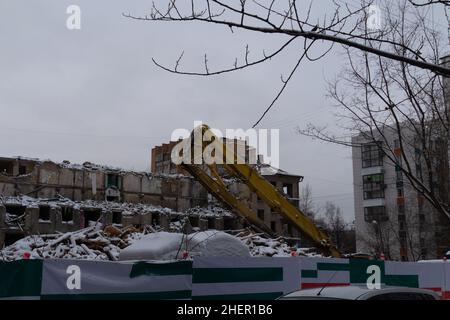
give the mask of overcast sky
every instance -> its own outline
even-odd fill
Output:
[[[203,54],[208,53],[210,69],[232,65],[236,56],[241,57],[248,42],[250,50],[250,58],[260,58],[263,48],[268,52],[283,40],[277,37],[237,31],[232,33],[227,28],[202,24],[175,24],[134,21],[121,16],[124,11],[144,15],[151,6],[151,1],[141,0],[128,1],[94,0],[79,1],[51,0],[1,0],[0,5],[0,116],[0,156],[23,156],[79,163],[87,161],[136,170],[150,170],[150,150],[154,146],[168,141],[175,128],[192,129],[194,120],[200,120],[216,128],[250,128],[281,86],[280,73],[286,74],[293,65],[301,52],[300,45],[266,64],[242,72],[207,78],[197,78],[170,74],[156,67],[151,60],[152,56],[163,63],[172,65],[181,52],[185,51],[182,68],[190,71],[203,70]],[[305,176],[304,182],[311,185],[315,202],[322,207],[326,200],[333,201],[343,209],[346,219],[353,220],[353,192],[350,149],[315,141],[297,134],[295,127],[304,127],[309,122],[322,125],[334,123],[330,100],[326,98],[326,80],[337,76],[343,59],[335,50],[325,58],[313,63],[303,64],[286,91],[260,127],[280,129],[280,167],[286,171]],[[67,30],[66,25],[66,9],[71,3],[81,7],[81,30]],[[326,9],[322,1],[315,6],[319,12]],[[358,4],[358,0],[347,0],[352,5]]]

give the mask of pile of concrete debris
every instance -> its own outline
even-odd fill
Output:
[[[90,227],[72,232],[41,235],[32,235],[19,240],[13,244],[0,251],[0,261],[11,261],[21,259],[44,259],[49,258],[99,260],[106,260],[117,261],[119,256],[120,250],[128,246],[141,235],[145,234],[145,230],[141,231],[131,227],[120,229],[112,226],[108,226],[102,229],[100,223],[99,225]]]
[[[191,228],[188,232],[211,229],[221,230],[226,229],[238,229],[240,220],[230,211],[214,204],[203,207],[194,207],[184,212],[179,212],[166,207],[140,203],[123,203],[108,201],[96,201],[92,200],[78,201],[73,201],[67,198],[59,197],[48,199],[34,198],[26,196],[10,197],[0,197],[0,247],[11,244],[24,236],[43,234],[52,234],[72,232],[100,223],[104,225],[113,225],[120,228],[131,226],[139,228],[149,225],[155,228],[159,227],[169,232],[177,231],[187,218]]]
[[[282,257],[291,256],[304,256],[317,257],[322,256],[317,250],[317,248],[298,248],[295,246],[291,246],[286,238],[282,237],[274,238],[268,238],[265,234],[259,233],[255,233],[250,229],[246,229],[236,234],[236,235],[243,243],[249,247],[252,256]]]
[[[131,226],[120,228],[110,225],[103,228],[101,224],[97,224],[84,229],[71,232],[42,235],[32,235],[19,240],[13,244],[0,251],[0,261],[11,261],[21,259],[45,259],[49,258],[60,259],[77,259],[118,261],[120,252],[147,234],[163,231],[161,228],[155,228],[149,225],[137,228]],[[294,255],[319,256],[314,250],[304,249],[299,249],[290,246],[285,239],[281,238],[273,239],[267,238],[262,234],[255,233],[250,229],[244,229],[233,235],[248,247],[252,256],[286,257]],[[178,224],[171,224],[171,232],[182,232],[183,226]]]

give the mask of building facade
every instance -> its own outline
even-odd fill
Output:
[[[48,160],[44,161],[36,159],[14,158],[8,158],[2,157],[0,161],[0,196],[27,196],[44,199],[54,198],[61,196],[76,201],[90,200],[103,201],[112,201],[134,203],[140,203],[163,206],[178,211],[183,211],[196,206],[202,206],[207,204],[207,194],[202,185],[190,177],[184,176],[159,175],[142,172],[125,171],[120,169],[97,165],[87,162],[81,165],[73,164],[67,161],[56,163]]]
[[[425,199],[423,194],[413,187],[401,169],[406,156],[415,176],[427,185],[433,184],[444,190],[449,191],[445,187],[449,177],[448,170],[448,143],[443,139],[434,140],[435,149],[446,151],[439,153],[433,166],[435,181],[428,181],[422,151],[418,144],[399,144],[397,132],[387,126],[382,131],[382,138],[375,142],[373,138],[368,139],[364,133],[352,138],[352,149],[356,244],[357,252],[384,254],[388,259],[407,261],[440,258],[449,249],[447,242],[448,237],[445,233],[450,223],[442,219],[442,215]],[[414,141],[414,132],[405,128],[402,131],[405,141]],[[388,157],[383,149],[391,151],[395,161]]]

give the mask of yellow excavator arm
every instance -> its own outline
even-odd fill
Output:
[[[201,130],[202,138],[206,131],[213,142],[215,140],[216,146],[221,146],[214,151],[219,152],[223,149],[223,159],[232,159],[235,161],[225,161],[221,164],[230,175],[237,178],[247,185],[251,191],[255,192],[269,207],[280,214],[294,225],[304,234],[314,242],[324,254],[339,258],[341,255],[337,249],[330,241],[326,233],[322,231],[314,224],[312,220],[308,217],[295,206],[268,181],[260,175],[257,169],[245,163],[234,151],[227,148],[227,145],[222,143],[218,137],[213,134],[207,125],[202,125],[201,127],[195,128],[191,136],[192,139],[195,130]],[[225,183],[214,164],[207,165],[203,164],[193,164],[196,162],[191,161],[188,163],[182,163],[179,165],[196,179],[216,198],[232,208],[239,215],[260,230],[272,236],[275,234],[272,231],[249,207],[245,202],[240,200],[229,191]],[[201,150],[204,150],[207,142],[202,141]]]

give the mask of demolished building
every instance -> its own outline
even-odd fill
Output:
[[[64,161],[58,164],[52,161],[26,158],[8,158],[2,157],[0,163],[0,248],[28,235],[61,232],[71,232],[88,227],[91,222],[99,222],[104,225],[115,224],[125,227],[132,226],[157,225],[163,230],[170,231],[170,224],[188,217],[190,227],[202,230],[214,229],[221,230],[237,230],[245,226],[245,221],[220,206],[215,200],[211,198],[201,184],[191,177],[183,174],[168,174],[126,171],[121,169],[86,162],[81,165]],[[244,200],[273,231],[281,235],[298,237],[300,233],[289,225],[280,215],[274,212],[251,192],[245,184],[230,180],[230,190]],[[298,202],[300,176],[292,175],[264,164],[259,170],[293,202]]]

